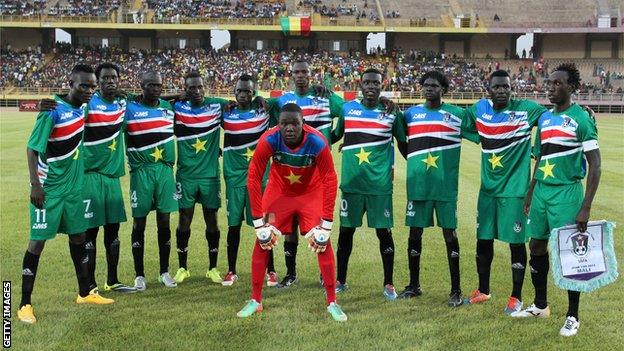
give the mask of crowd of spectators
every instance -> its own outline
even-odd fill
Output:
[[[244,49],[240,50],[171,49],[149,52],[133,49],[126,53],[115,47],[82,48],[59,43],[54,49],[55,57],[42,68],[43,55],[38,50],[22,51],[2,50],[2,69],[1,86],[55,87],[68,88],[67,76],[71,67],[78,62],[85,62],[94,66],[104,61],[113,61],[122,67],[121,85],[126,89],[139,89],[139,72],[150,69],[162,72],[165,89],[183,89],[183,75],[191,71],[198,71],[206,78],[206,86],[212,90],[231,90],[241,73],[250,73],[257,78],[259,90],[286,90],[294,88],[289,69],[294,59],[303,58],[309,62],[313,81],[323,84],[333,90],[358,91],[361,72],[370,67],[375,67],[384,73],[383,90],[419,93],[420,89],[418,82],[424,72],[431,70],[442,70],[449,78],[451,85],[449,90],[456,92],[485,92],[489,75],[495,70],[502,69],[509,71],[514,92],[543,92],[543,84],[548,75],[548,63],[541,61],[467,60],[429,51],[394,51],[374,50],[370,53],[361,53],[353,50],[347,53],[313,52],[294,50],[282,52],[269,50],[261,51]],[[605,84],[605,82],[585,83],[581,86],[580,92],[601,91],[614,91],[611,84]],[[624,79],[623,73],[609,72],[608,77],[612,81]],[[597,74],[602,74],[600,70],[596,69]]]
[[[147,0],[147,4],[149,8],[154,10],[155,17],[159,22],[168,21],[175,23],[179,22],[181,18],[272,18],[278,16],[281,12],[286,10],[286,4],[282,1],[273,1],[231,0],[183,0],[179,1],[159,0]]]
[[[379,19],[375,6],[374,1],[370,1],[373,3],[369,8],[369,0],[360,0],[360,7],[355,3],[347,3],[347,0],[343,0],[338,4],[327,4],[320,0],[299,0],[298,5],[301,8],[306,8],[325,17],[329,17],[333,19],[343,16],[350,16],[355,17],[356,20],[367,19],[372,22],[377,22]]]
[[[47,0],[31,0],[27,1],[21,0],[3,0],[0,4],[0,14],[9,15],[34,16],[37,15],[62,16],[95,16],[106,17],[119,8],[122,4],[122,0],[68,0],[58,1],[54,6],[47,7]]]

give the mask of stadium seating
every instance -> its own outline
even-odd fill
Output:
[[[282,90],[292,88],[288,70],[290,62],[302,56],[309,60],[314,81],[319,82],[335,90],[358,90],[359,74],[365,69],[372,66],[381,70],[385,76],[383,89],[389,91],[400,91],[408,93],[419,93],[418,81],[424,72],[435,69],[445,72],[451,81],[450,92],[484,92],[489,74],[495,69],[504,69],[510,72],[515,92],[542,92],[545,75],[564,60],[542,60],[535,62],[527,60],[465,59],[441,58],[440,54],[429,52],[390,52],[388,56],[366,55],[354,52],[350,55],[321,52],[310,55],[292,51],[287,52],[242,50],[229,52],[199,49],[182,49],[153,52],[136,51],[124,52],[114,47],[94,49],[76,48],[65,45],[58,45],[54,56],[44,60],[44,56],[35,52],[18,52],[3,50],[1,57],[3,63],[0,87],[67,88],[69,68],[80,61],[95,65],[106,60],[119,63],[123,71],[122,87],[133,91],[139,88],[138,76],[141,71],[154,68],[163,74],[165,89],[182,89],[184,74],[192,70],[198,71],[207,78],[206,84],[209,89],[229,92],[241,73],[250,73],[259,78],[259,90]],[[624,85],[624,63],[614,59],[586,59],[577,61],[583,82],[582,91],[620,91]]]

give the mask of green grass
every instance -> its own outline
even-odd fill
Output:
[[[509,252],[506,245],[496,242],[491,285],[493,297],[487,304],[450,309],[445,304],[450,285],[443,241],[439,229],[426,230],[423,250],[421,278],[424,295],[408,301],[386,302],[382,297],[382,272],[376,236],[369,228],[357,231],[349,273],[350,290],[338,297],[350,320],[343,324],[334,323],[324,309],[324,294],[318,286],[318,268],[315,257],[303,245],[299,246],[298,267],[301,283],[286,291],[265,288],[265,312],[244,321],[235,316],[250,294],[250,254],[254,237],[251,228],[244,227],[239,256],[239,283],[230,288],[208,283],[203,276],[207,268],[206,246],[201,218],[195,218],[190,246],[189,266],[193,277],[175,289],[166,289],[157,283],[158,266],[155,218],[151,214],[146,235],[146,268],[148,291],[133,295],[112,295],[117,301],[113,306],[79,306],[74,303],[77,285],[67,246],[67,239],[62,235],[48,243],[41,258],[33,298],[38,323],[33,326],[24,325],[13,318],[13,345],[15,349],[41,350],[169,349],[245,349],[310,350],[327,349],[396,350],[509,349],[621,349],[624,339],[621,302],[624,298],[623,279],[594,293],[582,295],[580,313],[582,323],[579,335],[566,340],[558,335],[567,307],[567,294],[549,282],[549,301],[553,314],[551,318],[540,320],[515,320],[504,315],[502,310],[511,289]],[[28,176],[25,157],[25,144],[34,121],[34,114],[3,111],[0,120],[1,267],[3,280],[13,281],[13,317],[18,308],[21,282],[21,263],[28,240]],[[602,115],[598,121],[603,162],[601,184],[593,207],[592,218],[624,223],[624,119]],[[477,279],[474,261],[476,197],[479,185],[479,154],[476,145],[465,143],[462,156],[459,203],[459,232],[461,251],[462,286],[465,294],[476,287]],[[408,231],[404,225],[405,188],[404,181],[405,160],[399,159],[396,166],[395,207],[395,284],[400,290],[408,281],[406,253]],[[134,279],[130,246],[130,222],[121,226],[122,255],[119,269],[122,282],[130,283]],[[219,269],[226,271],[225,211],[220,210],[219,221],[222,233]],[[102,239],[99,239],[97,276],[100,283],[106,278]],[[528,272],[524,292],[525,304],[530,304],[534,295]],[[284,274],[283,251],[282,245],[275,251],[278,273]],[[624,245],[616,228],[616,252],[622,260]],[[177,270],[177,259],[172,249],[171,272]],[[122,188],[128,189],[128,178],[124,176]],[[174,214],[172,224],[178,221]]]

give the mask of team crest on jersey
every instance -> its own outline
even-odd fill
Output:
[[[310,155],[310,156],[307,157],[305,161],[305,165],[308,166],[312,165],[314,163],[315,159],[315,157]]]
[[[386,118],[387,114],[384,112],[380,112],[377,117],[378,120],[382,120]]]
[[[562,125],[563,128],[565,128],[569,126],[571,122],[571,118],[569,117],[564,117],[564,121]]]
[[[451,118],[449,113],[444,113],[443,116],[443,120],[445,123],[449,123]]]
[[[519,233],[521,232],[522,228],[522,223],[518,221],[517,220],[514,224],[514,229],[513,227],[514,232]]]
[[[281,155],[277,154],[279,155],[274,155],[274,159],[277,161],[281,161]]]
[[[589,236],[587,233],[578,233],[569,238],[572,244],[572,251],[577,257],[582,257],[588,254],[589,248],[588,242]]]
[[[509,114],[508,121],[511,122],[515,120],[516,118],[516,113],[514,111],[510,111]]]

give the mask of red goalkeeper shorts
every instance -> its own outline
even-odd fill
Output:
[[[313,191],[304,195],[294,196],[286,196],[268,186],[262,198],[262,206],[267,222],[273,225],[284,234],[291,234],[292,230],[293,220],[296,215],[298,219],[300,234],[304,235],[320,223],[322,210],[322,191]]]

